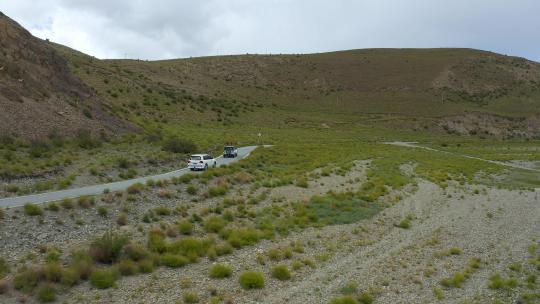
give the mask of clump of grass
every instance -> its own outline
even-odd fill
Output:
[[[118,277],[118,273],[113,269],[98,269],[93,272],[90,276],[90,283],[95,287],[101,289],[107,289],[114,286],[115,283]]]
[[[251,245],[255,244],[258,241],[263,237],[262,233],[258,230],[250,227],[243,228],[238,228],[230,230],[224,228],[221,233],[222,237],[226,238],[228,243],[232,246],[236,248],[240,248],[244,246]],[[224,232],[223,230],[229,230]]]
[[[5,213],[4,209],[0,207],[0,220],[4,219],[5,215]]]
[[[162,206],[154,208],[155,215],[156,214],[162,216],[167,216],[171,215],[172,211],[170,210],[172,209]]]
[[[82,196],[84,197],[80,197],[77,202],[79,206],[79,207],[87,209],[94,205],[95,201],[96,200],[92,197],[86,196]]]
[[[193,224],[190,222],[186,220],[183,220],[178,223],[178,229],[181,234],[188,235],[192,234],[193,230]]]
[[[230,277],[232,273],[232,269],[229,267],[225,265],[221,264],[215,264],[210,267],[209,272],[209,276],[212,278],[225,278]]]
[[[296,181],[296,186],[299,187],[304,188],[308,188],[308,182],[306,178],[301,178]]]
[[[498,290],[502,289],[504,290],[508,290],[512,289],[516,287],[518,283],[516,279],[514,278],[510,278],[506,279],[502,277],[499,273],[493,273],[489,278],[489,282],[488,287],[491,289]]]
[[[141,260],[138,262],[139,270],[140,272],[145,273],[150,273],[154,271],[154,261],[150,259],[143,259],[145,260]]]
[[[462,251],[459,247],[453,247],[449,249],[449,253],[452,255],[459,255],[463,252]]]
[[[137,243],[128,243],[124,248],[124,254],[130,259],[135,261],[139,261],[144,259],[148,257],[149,253],[145,247],[141,244]]]
[[[213,197],[222,196],[226,194],[229,188],[228,184],[218,184],[220,185],[213,186],[208,188],[208,196]]]
[[[2,257],[0,257],[0,279],[2,279],[8,272],[9,274],[10,268],[6,260]]]
[[[411,226],[411,222],[413,218],[412,215],[409,215],[407,216],[399,222],[396,226],[403,229],[409,229]]]
[[[40,206],[35,204],[30,204],[28,203],[24,205],[24,211],[26,215],[33,216],[39,216],[43,215],[43,211],[41,207]]]
[[[100,215],[102,217],[107,217],[108,213],[108,209],[104,206],[99,206],[97,210],[99,216]]]
[[[130,240],[125,236],[116,234],[111,232],[107,232],[102,236],[94,240],[91,244],[89,248],[89,255],[96,261],[102,263],[111,264],[116,261],[117,261],[121,254],[124,247],[128,242]]]
[[[204,228],[206,232],[217,233],[223,229],[226,225],[227,223],[222,217],[218,216],[212,216],[210,217],[204,221]]]
[[[283,281],[288,280],[291,278],[291,274],[287,266],[282,264],[283,265],[277,265],[272,268],[271,271],[272,276],[277,279]]]
[[[136,274],[138,271],[138,265],[133,261],[128,259],[124,259],[117,264],[115,266],[119,273],[124,276],[128,276]]]
[[[196,186],[192,184],[191,184],[187,186],[186,191],[188,194],[193,195],[197,194],[198,190]]]
[[[439,300],[445,299],[444,298],[444,294],[442,290],[440,288],[434,287],[433,290],[434,296]]]
[[[166,266],[174,268],[177,268],[182,267],[188,264],[189,264],[189,260],[184,256],[176,254],[164,254],[161,258],[161,263]]]
[[[118,225],[120,226],[124,226],[127,225],[128,221],[128,218],[126,213],[124,212],[122,213],[120,213],[116,220]]]
[[[144,185],[141,183],[135,183],[127,188],[127,193],[130,194],[136,194],[140,193],[144,189]]]
[[[45,210],[46,210],[50,211],[55,212],[59,211],[60,207],[59,206],[56,202],[52,202],[48,204],[47,204],[45,208]]]
[[[199,302],[199,298],[197,294],[192,292],[185,292],[183,296],[183,299],[184,303],[190,303],[190,304],[194,303],[198,303]]]
[[[68,198],[69,199],[66,199],[62,200],[60,204],[63,209],[69,210],[74,208],[74,205],[73,200]]]
[[[264,288],[265,282],[263,274],[259,272],[253,271],[245,271],[241,273],[239,278],[239,282],[242,288],[247,289],[259,289]]]
[[[440,282],[441,285],[445,287],[450,287],[461,288],[466,279],[466,277],[463,273],[459,272],[457,272],[451,277],[442,279]]]
[[[22,268],[13,278],[12,283],[14,288],[24,293],[30,293],[35,290],[39,282],[40,277],[38,269],[34,268]]]
[[[45,283],[38,289],[37,296],[38,300],[43,303],[54,302],[56,299],[56,290],[52,284],[46,283]]]

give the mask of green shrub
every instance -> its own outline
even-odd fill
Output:
[[[224,244],[219,244],[214,246],[215,251],[218,256],[222,256],[223,255],[232,253],[233,249],[232,246],[227,243],[222,243]]]
[[[154,261],[150,259],[143,259],[145,260],[141,260],[138,262],[139,270],[140,272],[145,273],[149,273],[153,272],[154,268]]]
[[[453,276],[449,278],[445,278],[440,281],[440,284],[445,287],[448,287],[461,288],[466,279],[466,275],[460,272],[456,272]]]
[[[56,300],[56,290],[52,284],[43,284],[38,290],[37,297],[40,302],[44,303],[48,302],[52,302]]]
[[[161,263],[166,266],[174,268],[182,267],[188,264],[189,264],[189,260],[184,256],[177,254],[164,254],[161,258]]]
[[[212,197],[222,196],[226,194],[228,190],[228,186],[224,185],[216,185],[218,186],[209,187],[208,190],[208,194],[211,198]]]
[[[87,280],[94,269],[94,261],[88,252],[80,250],[76,251],[72,254],[72,262],[70,268],[74,270],[77,274],[77,277],[83,280]]]
[[[47,205],[46,205],[45,209],[49,211],[55,212],[59,211],[60,208],[58,204],[54,202],[52,202]]]
[[[80,276],[76,269],[72,268],[65,268],[62,273],[62,276],[60,281],[62,285],[70,287],[75,285],[79,282]]]
[[[210,267],[209,272],[209,276],[212,278],[225,278],[230,277],[232,273],[232,269],[229,267],[225,265],[221,264],[215,264]]]
[[[79,206],[79,207],[87,209],[94,205],[95,201],[95,198],[87,196],[82,196],[84,197],[80,197],[77,202]]]
[[[409,229],[411,227],[411,223],[412,217],[410,216],[408,216],[405,218],[398,224],[396,226],[403,229]]]
[[[252,245],[259,241],[262,237],[262,235],[260,231],[256,229],[252,228],[239,228],[228,231],[225,235],[227,236],[227,240],[232,247],[238,248],[249,245]]]
[[[98,206],[97,212],[98,210],[98,215],[100,215],[102,217],[107,217],[108,213],[108,209],[104,206],[100,206],[99,208]]]
[[[127,257],[132,260],[137,261],[147,258],[149,256],[149,252],[147,250],[142,244],[136,243],[130,243],[124,247],[124,252]]]
[[[50,152],[52,148],[48,142],[35,140],[30,143],[29,152],[30,156],[37,158],[44,156]]]
[[[45,264],[42,268],[42,274],[45,280],[49,281],[50,282],[59,282],[61,281],[64,269],[63,268],[58,262],[50,262]]]
[[[462,253],[462,250],[458,247],[453,247],[449,249],[449,253],[452,255],[458,255]]]
[[[147,246],[150,251],[159,253],[163,253],[166,249],[165,235],[164,235],[162,231],[158,230],[152,230],[148,235],[148,239]]]
[[[84,149],[91,149],[99,147],[101,144],[101,142],[92,136],[91,132],[88,130],[80,129],[82,130],[78,130],[76,137],[76,141],[79,146],[80,147]]]
[[[43,215],[43,211],[41,207],[40,206],[35,204],[30,204],[28,203],[24,205],[24,213],[30,216],[38,216]]]
[[[171,243],[167,246],[167,251],[170,253],[179,254],[189,258],[190,260],[195,261],[199,257],[201,257],[205,255],[208,248],[211,245],[203,240],[191,237],[187,237],[176,241]]]
[[[89,253],[92,258],[97,262],[110,264],[116,261],[120,256],[122,252],[123,247],[127,244],[129,240],[126,236],[117,234],[110,232],[105,232],[103,236],[97,239],[92,242],[89,248]]]
[[[68,198],[69,199],[66,199],[62,200],[60,204],[62,208],[66,209],[70,210],[68,209],[73,209],[74,205],[73,200]]]
[[[241,273],[239,278],[239,282],[242,288],[247,289],[259,289],[263,288],[265,284],[263,274],[259,272],[253,271],[245,271]]]
[[[353,296],[349,295],[344,295],[346,296],[342,296],[335,298],[331,300],[330,304],[357,304],[359,303]]]
[[[14,288],[24,293],[30,293],[37,287],[39,280],[39,270],[32,268],[24,269],[19,272],[14,276],[12,284]]]
[[[9,273],[10,269],[8,264],[6,260],[4,258],[0,257],[0,279],[4,278],[7,273]]]
[[[90,283],[95,287],[101,289],[107,289],[113,286],[118,277],[118,276],[117,272],[113,269],[103,269],[99,270],[95,270],[90,276]]]
[[[154,212],[158,215],[163,216],[168,216],[172,213],[171,209],[168,208],[163,206],[158,207],[154,208]]]
[[[116,220],[118,225],[120,226],[124,226],[127,225],[128,221],[127,213],[123,212],[121,213],[120,213]]]
[[[175,153],[191,153],[197,150],[197,149],[196,145],[192,142],[188,140],[177,138],[179,137],[173,137],[166,140],[163,144],[163,150]]]
[[[188,235],[192,234],[193,230],[193,226],[192,223],[186,220],[185,220],[178,222],[178,229],[181,234]]]
[[[188,185],[186,190],[188,194],[193,195],[197,194],[198,190],[193,184],[189,184],[191,185]]]
[[[222,217],[218,216],[212,216],[205,220],[204,224],[204,228],[206,232],[218,233],[220,230],[224,228],[227,223]]]
[[[500,274],[497,273],[493,274],[489,277],[489,282],[488,287],[491,289],[499,290],[500,289],[509,290],[516,287],[518,282],[515,278],[512,278],[504,279]]]
[[[119,262],[116,266],[117,269],[121,275],[126,276],[133,275],[137,273],[138,271],[138,266],[134,261],[125,259]]]
[[[135,183],[127,188],[127,193],[132,194],[137,194],[141,192],[144,188],[144,185],[141,183]]]
[[[271,273],[273,277],[277,279],[282,281],[287,280],[289,280],[291,277],[290,271],[286,265],[276,265],[271,269]]]
[[[192,292],[185,292],[183,296],[183,299],[184,303],[197,303],[199,302],[199,298],[197,294]]]

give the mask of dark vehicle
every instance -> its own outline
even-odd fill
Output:
[[[236,158],[238,155],[238,149],[233,146],[225,146],[224,149],[223,157],[226,158]]]

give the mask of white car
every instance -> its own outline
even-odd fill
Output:
[[[193,154],[188,161],[188,167],[191,171],[200,170],[206,170],[209,168],[214,167],[214,169],[217,165],[217,161],[211,155],[207,154]]]

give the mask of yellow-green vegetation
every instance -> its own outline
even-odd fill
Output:
[[[43,210],[39,205],[33,204],[25,204],[24,207],[24,213],[30,216],[36,216],[43,215]]]
[[[197,294],[193,292],[185,292],[183,296],[183,299],[184,303],[199,303],[199,298]]]
[[[264,277],[262,273],[255,271],[249,270],[241,273],[239,279],[240,286],[245,289],[259,289],[264,288],[265,284],[265,282]]]
[[[444,278],[440,281],[440,285],[447,288],[451,287],[456,288],[461,288],[466,281],[471,277],[471,275],[479,269],[481,265],[481,260],[478,258],[474,258],[469,260],[468,264],[462,272],[458,272],[454,273],[451,277]]]
[[[213,264],[209,269],[209,276],[212,278],[225,278],[230,277],[232,273],[232,269],[226,265],[220,264]]]
[[[98,270],[100,269],[93,271],[91,275],[90,276],[90,281],[93,286],[100,289],[105,289],[109,288],[113,286],[118,277],[118,273],[114,270],[110,269]]]
[[[271,271],[272,277],[282,281],[288,280],[291,278],[291,274],[287,266],[283,264],[279,265],[277,265],[273,267],[272,267]]]
[[[411,221],[413,220],[413,216],[412,215],[408,215],[396,225],[398,227],[404,229],[409,229],[411,226]]]
[[[6,260],[2,257],[0,257],[0,279],[4,278],[7,273],[9,273],[10,269],[10,268]]]

